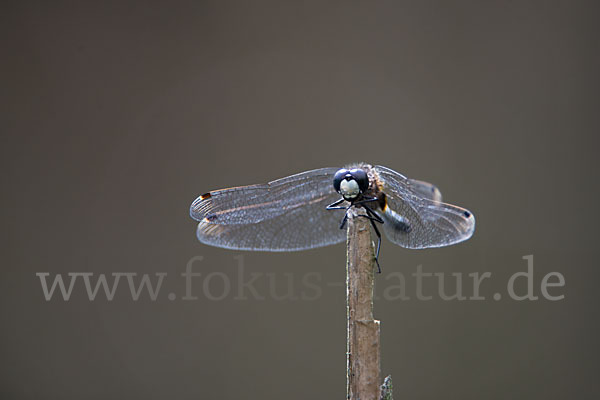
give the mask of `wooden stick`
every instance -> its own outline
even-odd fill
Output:
[[[362,217],[357,217],[357,212],[353,207],[349,212],[347,238],[347,315],[348,319],[347,330],[347,398],[351,400],[378,400],[380,396],[380,322],[373,319],[373,293],[375,266],[374,248],[371,236],[369,219]]]

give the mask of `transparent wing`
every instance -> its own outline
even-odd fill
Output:
[[[412,179],[408,179],[410,186],[413,190],[417,194],[421,197],[435,201],[440,202],[442,201],[442,195],[439,189],[434,185],[430,183],[418,180]]]
[[[441,193],[433,196],[435,186],[424,182],[411,180],[388,168],[381,166],[375,166],[374,169],[385,194],[387,202],[384,212],[378,212],[384,220],[383,228],[389,240],[403,247],[414,249],[418,249],[447,246],[469,239],[473,234],[475,227],[475,219],[472,213],[463,208],[441,202]],[[433,194],[429,197],[423,196],[428,190]]]
[[[334,244],[344,241],[346,237],[345,230],[339,229],[340,213],[325,208],[340,197],[333,188],[332,181],[337,168],[323,168],[294,175],[265,184],[239,187],[213,191],[197,198],[190,207],[190,216],[198,221],[197,236],[200,241],[206,244],[224,248],[245,250],[280,251],[302,250]]]

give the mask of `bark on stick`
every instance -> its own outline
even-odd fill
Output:
[[[363,217],[357,217],[357,212],[354,208],[349,211],[347,238],[347,315],[348,319],[347,330],[347,398],[351,400],[378,400],[380,396],[380,322],[373,319],[373,298],[375,265],[374,248],[371,236],[369,220]]]

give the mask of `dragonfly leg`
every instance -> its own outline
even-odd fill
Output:
[[[363,205],[361,204],[372,202],[380,200],[376,197],[372,197],[374,198],[369,198],[363,199],[359,201],[352,203],[355,205]]]
[[[341,209],[345,210],[345,214],[342,220],[340,225],[340,229],[343,229],[346,223],[348,217],[348,213],[349,209],[354,205],[352,204],[349,206],[340,206],[338,205],[345,201],[345,200],[346,199],[342,198],[338,200],[331,204],[326,207],[327,210],[332,210]]]
[[[379,258],[381,244],[382,238],[381,240],[381,235],[373,220],[371,220],[371,223],[375,231],[378,238],[378,242],[377,247],[375,259],[378,268],[378,272],[380,275],[382,271],[381,270],[378,258]]]
[[[377,248],[376,253],[375,259],[378,269],[378,273],[381,273],[381,270],[380,265],[378,260],[380,252],[381,243],[382,239],[381,238],[381,234],[375,223],[376,222],[384,223],[383,222],[383,220],[369,208],[368,207],[364,207],[369,215],[370,216],[364,216],[367,217],[370,221],[372,226],[378,238]]]
[[[353,206],[350,206],[346,208],[346,211],[344,216],[340,225],[340,229],[343,229],[345,225],[348,218],[348,213],[349,209]]]
[[[346,199],[342,198],[327,206],[326,209],[330,210],[337,209],[345,209],[348,207],[342,206],[337,206],[340,204]]]
[[[371,223],[373,227],[378,238],[377,248],[376,253],[375,259],[378,269],[378,273],[381,273],[380,265],[378,260],[380,252],[381,242],[381,234],[375,223],[385,223],[374,211],[364,204],[365,203],[372,202],[377,200],[377,198],[364,199],[358,202],[353,202],[349,207],[337,206],[345,200],[343,198],[325,207],[330,210],[335,209],[346,209],[345,214],[342,220],[340,225],[340,229],[343,229],[347,221],[348,217],[348,212],[353,206],[357,205],[361,205],[366,211],[368,215],[358,215],[361,217],[367,218]]]
[[[367,214],[365,217],[371,220],[382,224],[384,223],[384,220],[378,215],[369,207],[365,205],[363,205],[363,208],[366,210]]]

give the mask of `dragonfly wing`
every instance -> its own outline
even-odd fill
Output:
[[[411,180],[388,168],[376,165],[374,168],[382,190],[385,194],[387,203],[383,212],[379,212],[384,220],[383,228],[389,240],[405,248],[418,249],[447,246],[469,239],[473,234],[475,227],[475,219],[472,213],[463,208],[441,202],[441,193],[437,201],[437,195],[426,197],[424,193],[426,185],[431,185],[420,181]],[[436,191],[429,189],[432,194]]]
[[[430,183],[418,180],[412,179],[408,179],[409,185],[413,190],[415,192],[422,197],[428,199],[439,202],[443,201],[442,200],[442,195],[439,189],[434,185]]]
[[[340,213],[325,208],[340,197],[335,191],[332,182],[337,168],[323,168],[294,175],[265,184],[239,187],[213,191],[199,197],[190,206],[190,215],[199,222],[197,236],[202,243],[224,248],[243,250],[281,251],[303,250],[334,244],[344,241],[346,237],[345,231],[339,229]]]

